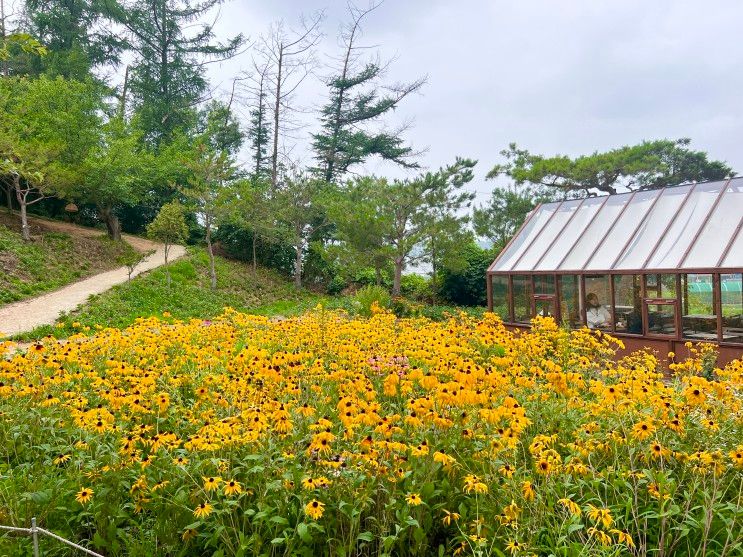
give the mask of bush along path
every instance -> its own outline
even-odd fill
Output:
[[[130,268],[125,266],[93,276],[71,284],[53,292],[34,298],[14,303],[0,308],[0,337],[15,335],[29,331],[41,325],[52,324],[56,321],[62,312],[69,312],[85,301],[92,295],[99,294],[142,273],[164,265],[164,246],[139,237],[123,235],[123,239],[139,251],[153,252],[146,257],[130,272]],[[183,256],[186,252],[184,247],[176,245],[169,248],[169,261],[173,261]]]

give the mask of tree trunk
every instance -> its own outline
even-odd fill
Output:
[[[394,261],[394,278],[393,283],[392,296],[399,296],[401,291],[401,281],[404,258],[396,258]]]
[[[295,257],[294,283],[296,289],[301,289],[302,285],[302,242],[300,241],[295,244],[296,259]]]
[[[255,230],[252,235],[252,263],[253,273],[255,274],[257,270],[257,250],[256,246],[257,242],[257,236],[255,232]]]
[[[432,296],[434,303],[437,298],[437,266],[436,249],[435,244],[436,243],[432,242],[432,267],[431,284]]]
[[[375,267],[375,282],[376,286],[381,286],[382,282],[382,276],[381,267],[377,264]]]
[[[16,193],[16,197],[19,205],[22,228],[22,237],[24,241],[29,242],[31,241],[30,228],[28,224],[27,209],[26,196],[20,192],[20,177],[17,175],[13,175],[13,187]]]
[[[13,196],[14,188],[11,183],[7,183],[5,187],[6,191],[6,197],[7,209],[8,213],[12,213],[13,209],[12,196]]]
[[[111,240],[117,241],[121,241],[121,225],[118,217],[111,208],[107,207],[105,208],[101,208],[99,212],[106,225],[108,235]]]
[[[212,244],[211,239],[211,222],[208,217],[206,220],[206,235],[207,249],[209,257],[210,265],[210,283],[212,289],[216,289],[217,284],[217,280],[215,267],[215,263]]]
[[[170,287],[171,285],[171,277],[169,271],[168,259],[169,247],[170,247],[168,243],[164,243],[164,255],[166,279],[167,286]]]
[[[279,48],[279,54],[277,71],[276,94],[274,112],[274,132],[272,152],[272,171],[271,180],[272,188],[276,188],[278,180],[278,171],[277,167],[278,161],[278,148],[279,130],[280,108],[283,62],[284,46],[282,43]]]

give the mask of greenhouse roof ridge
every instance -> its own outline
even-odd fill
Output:
[[[571,199],[541,204],[532,211],[522,226],[488,269],[488,273],[535,272],[614,272],[709,269],[743,269],[743,177],[717,181],[696,182],[649,190],[640,190],[618,194]]]

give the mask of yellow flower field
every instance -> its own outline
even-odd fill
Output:
[[[169,317],[144,319],[126,330],[106,329],[62,343],[51,340],[0,362],[0,524],[27,525],[35,515],[41,525],[111,555],[743,555],[743,361],[711,371],[709,347],[693,348],[687,361],[676,355],[674,380],[665,380],[654,355],[639,353],[614,363],[612,356],[619,342],[606,335],[558,329],[551,320],[537,320],[531,333],[511,334],[492,313],[479,320],[461,315],[442,322],[398,318],[384,311],[362,320],[319,308],[301,317],[278,322],[229,310],[213,321],[178,322]],[[0,536],[0,553],[19,554],[30,551],[28,540]]]

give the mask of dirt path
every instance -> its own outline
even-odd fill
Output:
[[[102,293],[116,285],[126,282],[128,278],[128,271],[126,267],[116,269],[98,274],[68,285],[60,289],[35,298],[14,303],[0,308],[0,339],[3,335],[11,335],[29,331],[40,325],[53,324],[62,312],[69,312],[84,302],[92,295]],[[141,262],[134,270],[132,278],[142,273],[161,266],[164,262],[164,247],[160,244],[141,238],[124,234],[122,238],[136,249],[142,252],[155,251]],[[46,228],[71,234],[93,237],[101,235],[101,231],[72,224],[44,219],[39,221]],[[169,253],[169,261],[181,258],[185,253],[183,246],[171,246]]]

